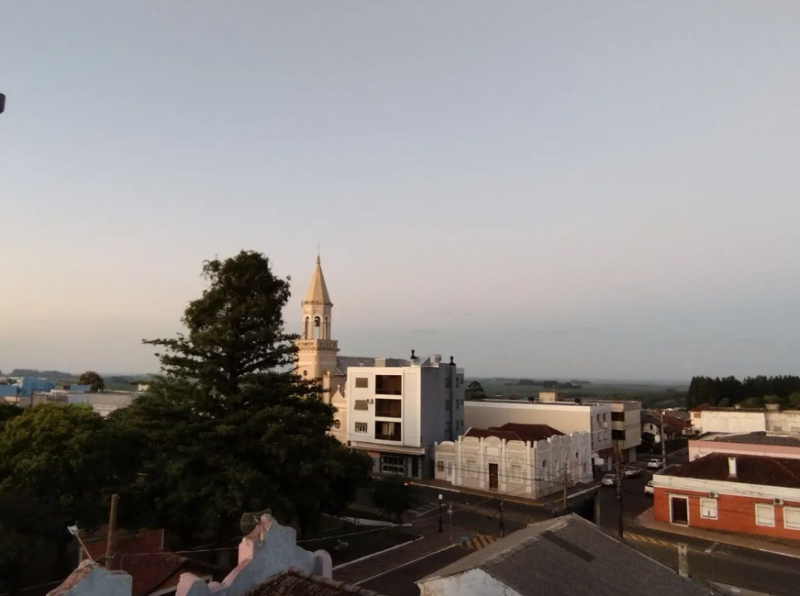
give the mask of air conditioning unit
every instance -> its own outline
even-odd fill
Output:
[[[708,492],[708,497],[711,498],[716,498],[719,496],[718,493],[714,492],[710,492],[709,494]]]
[[[777,498],[773,500],[773,505],[778,506],[782,506],[784,505],[784,501],[781,499]]]

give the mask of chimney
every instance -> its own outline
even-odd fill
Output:
[[[728,457],[729,471],[729,478],[737,478],[737,462],[736,457]]]
[[[684,543],[680,543],[678,546],[678,572],[681,577],[689,578],[688,552],[688,545]]]

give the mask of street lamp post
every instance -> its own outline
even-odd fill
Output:
[[[439,507],[439,532],[442,533],[443,531],[443,496],[441,493],[438,495]]]

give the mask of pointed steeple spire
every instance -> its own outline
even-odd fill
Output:
[[[328,306],[332,306],[322,270],[320,256],[318,255],[315,267],[303,304],[312,304]]]

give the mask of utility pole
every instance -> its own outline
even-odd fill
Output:
[[[452,538],[453,516],[453,507],[451,502],[448,506],[448,511],[447,511],[449,518],[449,536],[450,542],[452,542]]]
[[[501,496],[499,503],[499,523],[500,533],[501,537],[505,537],[504,511],[504,501]]]
[[[443,496],[441,493],[438,495],[439,505],[439,512],[438,527],[439,533],[443,533]]]
[[[566,512],[567,506],[567,495],[568,491],[567,478],[567,465],[565,462],[564,467],[563,478],[562,483],[563,487],[562,496],[562,510]]]
[[[664,418],[663,409],[660,409],[660,425],[661,441],[662,463],[663,466],[666,466],[666,436],[664,430]]]
[[[622,465],[619,450],[615,450],[616,466],[616,476],[615,481],[616,495],[618,510],[618,531],[620,539],[624,539],[623,519],[622,481],[623,477],[622,470]]]
[[[105,565],[106,569],[111,569],[114,553],[114,534],[116,530],[117,520],[117,512],[119,496],[117,494],[113,494],[111,499],[107,538],[107,544],[105,556]]]

